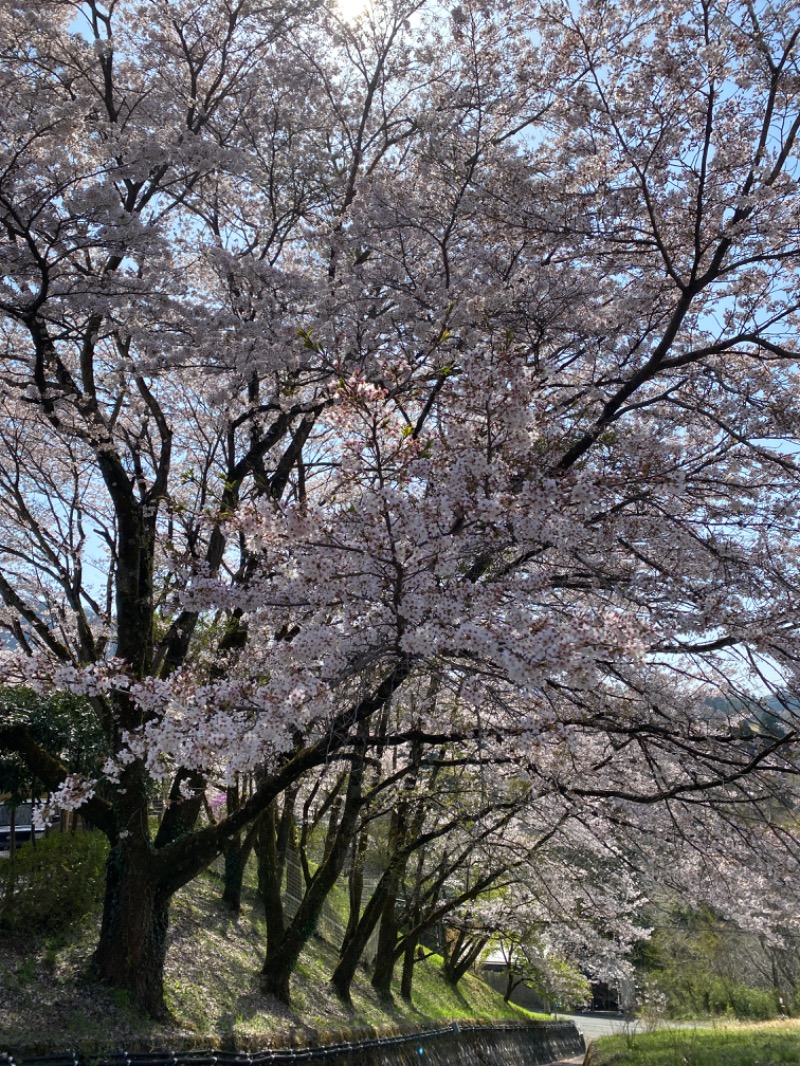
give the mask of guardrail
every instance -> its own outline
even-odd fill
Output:
[[[556,1022],[499,1025],[453,1024],[446,1027],[405,1034],[370,1038],[321,1046],[300,1048],[278,1048],[249,1053],[236,1051],[202,1050],[139,1052],[116,1051],[109,1053],[83,1054],[71,1051],[50,1055],[27,1055],[15,1056],[0,1052],[0,1066],[270,1066],[274,1064],[289,1064],[323,1062],[339,1058],[344,1062],[355,1062],[372,1051],[386,1051],[417,1045],[417,1053],[422,1060],[431,1044],[449,1043],[480,1034],[493,1038],[516,1035],[533,1039],[535,1035],[542,1037],[542,1050],[555,1057],[579,1054],[584,1050],[583,1039],[572,1023]]]

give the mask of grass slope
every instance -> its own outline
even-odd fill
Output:
[[[770,1022],[765,1024],[707,1029],[666,1029],[648,1033],[599,1038],[592,1046],[589,1058],[590,1066],[777,1066],[783,1064],[800,1065],[800,1022]]]
[[[394,1005],[382,1004],[370,986],[366,969],[360,972],[353,988],[353,1007],[344,1006],[327,984],[336,960],[335,949],[319,936],[314,937],[302,957],[292,987],[292,1010],[259,993],[257,976],[263,956],[265,925],[252,888],[246,894],[241,917],[235,921],[219,903],[220,882],[208,872],[177,895],[173,909],[166,972],[166,997],[175,1022],[167,1027],[137,1018],[122,996],[92,978],[89,959],[97,936],[97,917],[56,935],[3,935],[0,939],[0,1050],[20,1055],[72,1048],[88,1055],[115,1048],[146,1050],[157,1048],[225,1047],[245,1050],[333,1041],[345,1033],[398,1028],[423,1028],[430,1022],[471,1018],[520,1020],[532,1016],[503,1002],[502,997],[470,974],[453,990],[439,975],[441,961],[434,957],[418,964],[412,1006],[397,996]]]

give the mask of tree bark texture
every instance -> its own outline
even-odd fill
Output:
[[[156,879],[149,874],[147,858],[127,847],[124,839],[112,849],[108,859],[105,901],[100,938],[95,954],[95,963],[99,976],[112,986],[129,992],[133,1006],[154,1018],[164,1020],[168,1015],[163,993],[163,978],[169,914],[169,897],[159,890]]]

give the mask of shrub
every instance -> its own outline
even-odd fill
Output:
[[[686,972],[665,971],[651,977],[650,986],[665,997],[668,1016],[680,1018],[690,1018],[706,1016],[732,1015],[740,1020],[765,1020],[776,1017],[779,1013],[776,997],[772,990],[756,988],[718,976],[706,970],[695,969]]]
[[[735,927],[709,909],[692,910],[679,904],[655,913],[654,917],[664,923],[638,951],[638,967],[650,989],[663,998],[667,1016],[674,1018],[732,1016],[740,1020],[767,1020],[785,1012],[787,1006],[779,1000],[780,990],[767,983],[765,975],[775,971],[775,958],[755,934]],[[793,998],[787,987],[783,994],[790,1005]]]
[[[98,907],[102,899],[105,884],[104,871],[108,848],[106,838],[98,832],[83,831],[75,833],[55,833],[32,846],[27,844],[20,848],[13,859],[6,860],[0,868],[0,926],[10,930],[57,930],[85,917]]]

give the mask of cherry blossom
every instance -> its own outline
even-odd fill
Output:
[[[107,762],[81,782],[15,724],[0,727],[0,746],[23,754],[57,802],[87,809],[112,842],[108,903],[97,958],[100,972],[154,1014],[164,1013],[161,980],[169,898],[289,788],[364,747],[363,729],[388,712],[385,743],[460,744],[477,766],[491,762],[529,797],[532,840],[554,833],[551,883],[571,901],[568,834],[585,834],[573,852],[605,852],[623,887],[591,906],[625,916],[629,875],[655,866],[733,915],[757,912],[765,931],[786,913],[780,890],[794,857],[798,587],[799,38],[792,4],[717,0],[458,3],[378,0],[356,19],[334,3],[44,2],[8,5],[0,14],[0,408],[0,625],[7,636],[1,680],[86,697],[108,737]],[[209,825],[200,820],[203,794],[252,773],[261,783],[235,811]],[[155,838],[147,825],[147,790],[163,784],[173,799]],[[781,700],[781,731],[754,733],[752,707]]]

